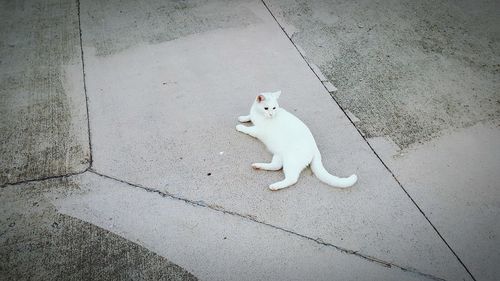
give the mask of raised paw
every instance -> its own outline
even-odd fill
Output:
[[[251,120],[250,117],[251,116],[239,116],[238,119],[239,122],[249,122]]]

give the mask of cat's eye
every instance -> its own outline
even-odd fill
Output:
[[[273,110],[277,109],[275,108],[277,107],[273,107]]]
[[[263,108],[266,110],[268,110],[268,107]]]

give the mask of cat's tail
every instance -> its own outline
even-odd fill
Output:
[[[321,156],[318,150],[314,156],[310,165],[313,172],[316,176],[319,179],[323,182],[334,187],[345,188],[353,186],[357,181],[357,176],[354,174],[346,178],[341,178],[331,175],[324,167],[321,160]]]

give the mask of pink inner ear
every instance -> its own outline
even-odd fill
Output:
[[[258,103],[259,102],[261,102],[266,99],[265,98],[263,95],[259,95],[257,98]]]

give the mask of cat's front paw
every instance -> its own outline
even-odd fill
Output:
[[[247,128],[243,125],[239,124],[236,126],[236,130],[240,132],[244,132],[243,133],[245,132],[245,128]]]
[[[251,121],[251,120],[250,116],[239,116],[238,119],[239,122],[247,122]]]

